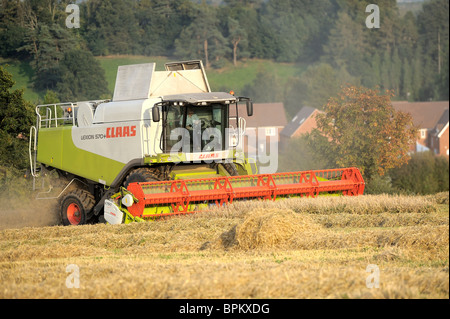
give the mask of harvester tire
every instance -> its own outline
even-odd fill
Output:
[[[234,163],[225,163],[223,164],[222,164],[225,169],[230,175],[231,176],[238,176],[239,174],[236,167]]]
[[[60,212],[63,225],[67,226],[70,225],[82,225],[87,223],[92,217],[92,211],[95,203],[94,196],[87,191],[82,189],[76,189],[66,194],[62,199],[60,203]]]
[[[130,183],[139,182],[146,182],[159,181],[158,174],[152,169],[144,167],[140,168],[138,168],[131,171],[126,178],[123,184],[123,185],[126,189]]]

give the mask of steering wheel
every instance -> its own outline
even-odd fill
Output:
[[[210,125],[208,126],[209,121],[204,119],[199,120],[201,121],[201,129],[203,130],[210,126]]]

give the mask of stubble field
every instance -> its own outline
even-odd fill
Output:
[[[333,197],[290,199],[274,202],[239,202],[222,209],[153,222],[122,225],[97,224],[72,227],[58,226],[51,206],[31,201],[19,209],[7,204],[0,210],[0,298],[258,298],[449,298],[449,214],[448,192],[430,196],[386,196]]]

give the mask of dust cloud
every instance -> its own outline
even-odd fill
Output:
[[[58,225],[60,223],[57,208],[57,200],[53,199],[36,199],[36,193],[30,193],[28,198],[15,197],[8,196],[6,199],[4,195],[0,197],[0,230],[9,229],[14,229],[28,227],[37,227]]]

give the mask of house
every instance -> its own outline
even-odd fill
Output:
[[[440,155],[444,155],[449,157],[449,109],[447,108],[442,115],[440,119],[431,133],[430,136],[430,147],[436,154]]]
[[[432,150],[435,154],[449,157],[449,101],[415,102],[399,101],[397,102],[392,102],[392,104],[396,110],[410,113],[413,119],[413,124],[419,128],[418,137],[414,145],[411,146],[411,150],[415,152]]]
[[[244,144],[244,151],[248,154],[256,154],[257,149],[262,152],[266,150],[266,145],[269,145],[271,138],[278,143],[280,140],[280,133],[287,123],[286,115],[283,103],[280,102],[276,103],[254,103],[253,108],[253,115],[248,118],[245,105],[239,105],[237,112],[239,117],[243,118],[246,123],[246,128]],[[230,106],[230,126],[235,126],[232,119],[236,117],[236,108]],[[257,144],[253,143],[255,140]]]
[[[286,146],[289,140],[294,137],[298,137],[306,133],[310,133],[313,129],[317,127],[315,116],[318,114],[323,112],[308,106],[306,106],[301,109],[287,125],[283,129],[280,134],[280,143],[282,148]]]

